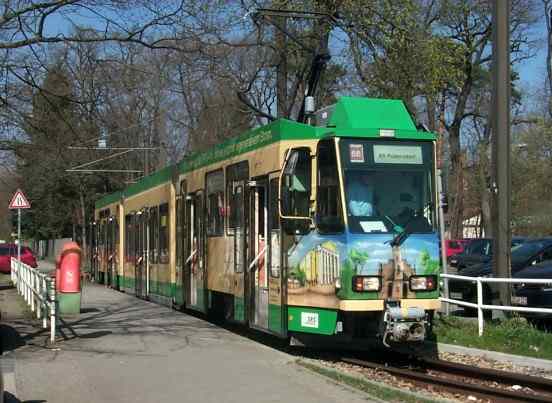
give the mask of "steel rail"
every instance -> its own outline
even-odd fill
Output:
[[[431,385],[438,385],[449,391],[456,393],[468,393],[492,399],[503,402],[508,401],[514,402],[518,401],[531,402],[552,402],[552,396],[546,396],[539,394],[530,394],[530,393],[506,390],[467,382],[424,373],[410,369],[405,369],[353,358],[341,358],[343,362],[368,368],[381,370],[393,375],[419,382]],[[473,367],[472,376],[468,377],[481,381],[481,375],[485,381],[484,373],[476,372],[479,368]]]
[[[508,383],[517,384],[540,390],[544,392],[552,393],[552,379],[545,378],[522,374],[487,368],[481,368],[454,362],[440,360],[422,359],[419,361],[427,366],[427,369],[440,370],[461,375],[467,375],[472,377],[475,375],[480,376],[482,375],[485,379],[503,383],[508,382]]]

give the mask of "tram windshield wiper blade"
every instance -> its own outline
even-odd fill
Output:
[[[389,216],[385,215],[384,217],[390,222],[393,227],[393,231],[395,234],[394,238],[390,241],[387,242],[392,246],[400,246],[406,237],[406,229],[399,225],[394,222]],[[404,236],[404,239],[400,238]]]
[[[396,246],[400,246],[409,236],[413,232],[411,232],[406,229],[403,230],[403,231],[396,234],[394,238],[389,242],[392,247]]]
[[[417,216],[412,217],[405,225],[404,228],[397,224],[393,222],[389,216],[384,216],[393,226],[393,230],[396,234],[392,240],[388,242],[392,247],[396,246],[400,246],[408,237],[412,232],[408,230],[409,225]]]

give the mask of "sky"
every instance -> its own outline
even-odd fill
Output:
[[[520,75],[519,87],[524,89],[529,93],[539,90],[543,85],[546,73],[546,27],[543,19],[541,18],[530,31],[529,39],[537,41],[535,52],[535,56],[518,64],[514,67]],[[46,31],[50,33],[59,32],[68,33],[73,29],[66,17],[61,14],[57,13],[49,17]],[[75,23],[98,28],[102,25],[98,20],[98,16],[81,9],[78,16],[72,13],[70,17]],[[333,43],[339,48],[343,44]],[[111,15],[107,12],[108,17],[115,16]]]
[[[544,22],[542,20],[536,24],[531,33],[531,39],[538,41],[537,42],[536,56],[521,63],[515,68],[520,74],[520,79],[522,86],[540,87],[542,84],[546,74],[546,28]]]

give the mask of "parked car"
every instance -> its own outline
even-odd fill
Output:
[[[11,257],[17,257],[17,245],[15,244],[3,243],[5,244],[0,244],[0,273],[11,273]],[[29,247],[23,246],[21,248],[21,261],[26,264],[34,268],[37,267],[37,262],[35,257],[32,251]]]
[[[450,266],[459,270],[463,269],[470,266],[490,262],[492,259],[492,239],[488,238],[478,238],[470,241],[466,246],[463,252],[449,257],[447,261]],[[523,237],[512,237],[511,243],[513,248],[514,247],[524,242],[527,239]]]
[[[552,309],[552,261],[548,260],[524,269],[517,272],[513,277],[525,279],[550,279],[550,284],[518,284],[514,285],[512,300],[512,305],[545,308]],[[532,323],[539,327],[552,329],[552,314],[527,312],[519,312],[520,315],[526,318]]]
[[[524,269],[529,270],[539,263],[548,260],[552,260],[552,238],[541,238],[528,240],[512,248],[511,257],[511,270],[512,276]],[[477,294],[476,283],[458,280],[450,279],[448,283],[449,285],[449,294],[451,298],[475,303],[477,300]],[[471,277],[492,277],[492,261],[471,266],[458,271],[459,275]],[[498,295],[498,290],[497,283],[485,283],[483,286],[483,299],[485,304],[491,304]]]
[[[470,241],[466,239],[463,239],[459,240],[445,240],[445,247],[447,259],[451,256],[456,255],[462,253],[469,242]]]

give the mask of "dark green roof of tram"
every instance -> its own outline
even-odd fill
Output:
[[[436,140],[435,134],[422,130],[418,130],[404,103],[400,100],[357,97],[340,97],[333,110],[327,127],[317,127],[285,119],[279,119],[264,126],[253,129],[213,147],[209,150],[192,154],[184,159],[174,166],[169,166],[150,175],[131,185],[121,192],[108,195],[96,202],[96,208],[101,208],[123,197],[130,197],[143,191],[169,181],[174,170],[183,173],[252,151],[278,141],[316,139],[333,137],[380,138],[380,129],[394,129],[394,138],[402,140]]]
[[[112,204],[120,200],[122,196],[122,191],[118,191],[104,196],[95,203],[95,208],[97,209],[105,207],[108,205]]]

